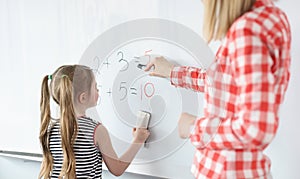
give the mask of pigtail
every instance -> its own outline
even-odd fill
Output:
[[[41,102],[40,101],[41,115],[40,144],[41,143],[43,150],[43,161],[39,177],[40,178],[49,179],[53,168],[53,159],[50,151],[49,140],[49,125],[51,121],[50,108],[50,96],[52,96],[54,100],[60,107],[60,126],[61,144],[63,155],[62,167],[59,178],[70,179],[76,179],[76,162],[75,153],[73,148],[78,131],[78,126],[75,108],[74,104],[78,102],[76,97],[80,95],[83,92],[89,91],[92,83],[93,74],[90,68],[80,65],[65,65],[58,68],[53,74],[53,76],[45,76],[42,83]],[[48,88],[48,78],[52,80]]]
[[[40,109],[41,113],[40,120],[40,131],[39,138],[42,148],[43,155],[43,159],[39,176],[39,178],[43,178],[48,179],[51,171],[52,169],[52,158],[49,146],[48,133],[48,127],[51,120],[50,109],[50,96],[48,84],[48,76],[44,76],[42,83],[41,92]]]
[[[60,127],[61,136],[62,142],[63,156],[64,156],[62,168],[60,175],[60,177],[64,177],[67,179],[75,179],[76,177],[76,166],[75,155],[73,149],[73,145],[75,141],[77,134],[77,130],[78,126],[76,118],[75,109],[74,111],[73,92],[73,87],[72,82],[67,75],[63,75],[61,78],[59,86],[59,101],[61,114]]]

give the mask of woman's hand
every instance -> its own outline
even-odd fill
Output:
[[[184,139],[189,137],[190,133],[190,130],[192,126],[193,126],[195,121],[197,117],[193,115],[186,113],[182,113],[178,122],[178,128],[179,136]]]
[[[153,59],[148,63],[145,69],[145,71],[148,71],[152,68],[150,67],[154,67],[154,70],[149,74],[152,76],[156,76],[165,78],[169,78],[171,74],[172,68],[173,70],[174,65],[168,61],[163,57],[162,56]]]
[[[147,139],[149,137],[150,133],[146,128],[133,128],[133,133],[134,143],[144,143]]]

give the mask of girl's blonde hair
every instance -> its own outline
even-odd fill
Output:
[[[204,8],[204,18],[203,33],[204,37],[208,43],[212,41],[213,40],[219,40],[225,37],[228,30],[235,20],[245,13],[251,9],[253,5],[256,0],[203,0]]]
[[[41,113],[41,125],[39,137],[43,153],[43,159],[39,177],[47,179],[50,178],[53,165],[53,159],[50,151],[49,140],[49,134],[51,118],[50,109],[50,95],[60,107],[60,124],[61,144],[63,152],[63,163],[60,178],[72,179],[76,179],[76,163],[73,149],[73,145],[77,135],[78,128],[74,104],[76,103],[79,95],[83,92],[87,92],[88,96],[90,93],[91,87],[94,76],[92,70],[88,67],[81,65],[67,65],[59,67],[51,76],[45,76],[42,83],[40,107]],[[48,80],[51,80],[49,88],[48,84]]]

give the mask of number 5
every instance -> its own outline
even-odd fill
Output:
[[[127,97],[127,93],[126,82],[121,82],[120,85],[119,91],[123,90],[124,92],[124,94],[123,97],[119,100],[122,101]]]

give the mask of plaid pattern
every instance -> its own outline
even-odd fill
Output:
[[[206,71],[198,68],[190,67],[174,67],[171,74],[171,83],[175,86],[188,88],[205,93],[204,117],[197,119],[195,123],[195,128],[190,137],[192,143],[197,148],[194,159],[192,170],[196,178],[207,178],[211,179],[226,178],[231,179],[254,178],[268,178],[270,171],[270,160],[263,153],[263,151],[273,139],[276,133],[278,126],[278,111],[279,105],[283,102],[283,98],[289,81],[290,53],[291,34],[289,24],[286,15],[271,2],[264,0],[257,0],[252,9],[241,17],[232,25],[216,55],[216,59]]]

